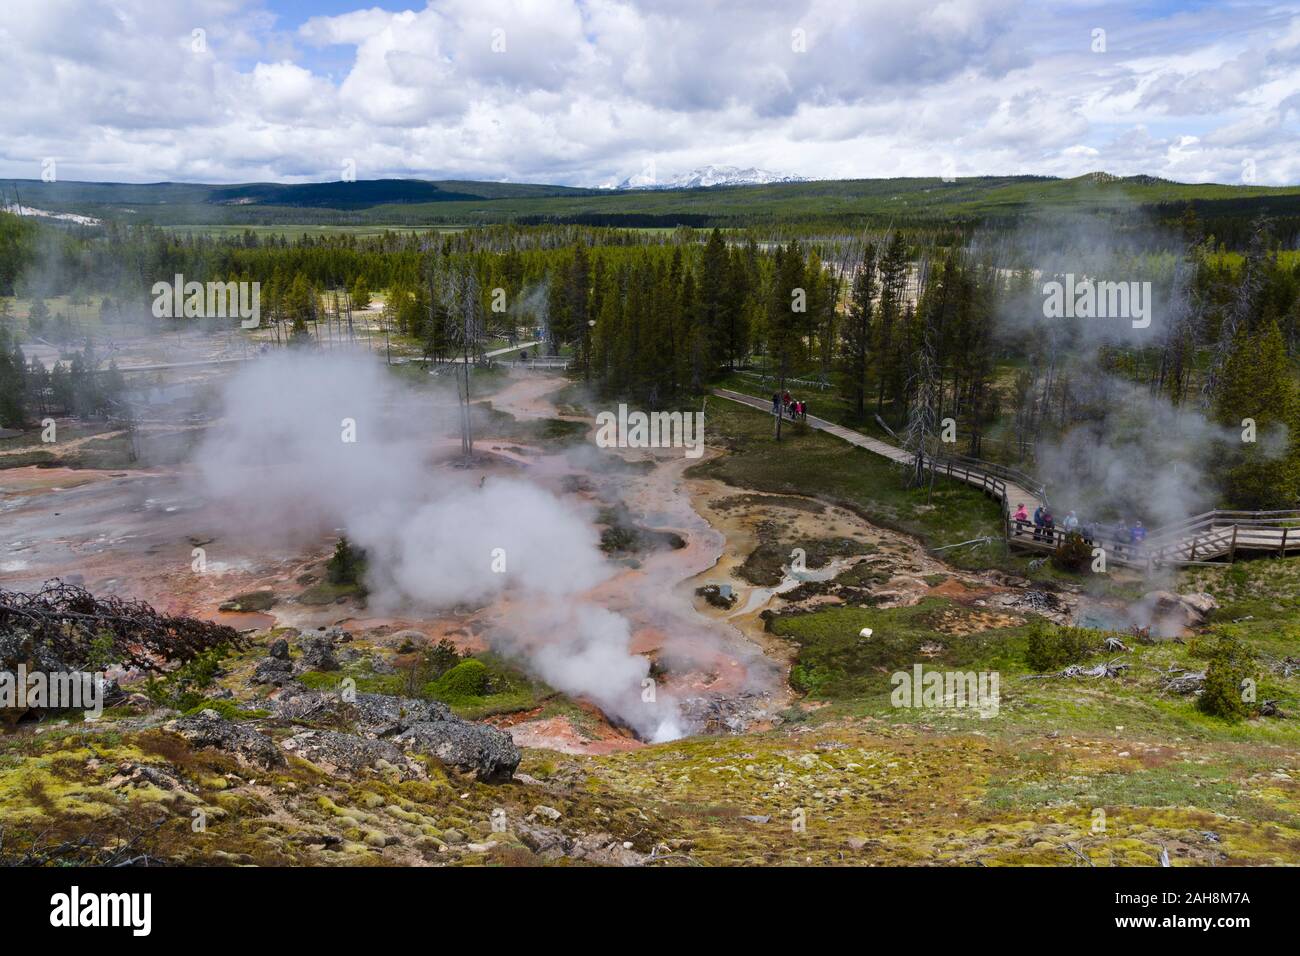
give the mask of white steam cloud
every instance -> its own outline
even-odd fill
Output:
[[[432,450],[455,425],[455,398],[429,402],[397,387],[378,363],[358,355],[303,352],[264,357],[239,370],[225,389],[223,418],[196,452],[203,494],[228,516],[232,531],[279,543],[307,543],[338,527],[368,553],[370,604],[381,612],[422,612],[501,601],[505,621],[489,638],[496,650],[523,659],[537,675],[561,691],[587,698],[649,740],[667,740],[683,734],[676,702],[661,695],[651,704],[642,699],[650,662],[630,651],[630,627],[623,617],[584,600],[583,595],[613,573],[599,549],[599,534],[585,515],[546,490],[522,479],[489,477],[431,462]],[[344,440],[354,427],[356,441]]]

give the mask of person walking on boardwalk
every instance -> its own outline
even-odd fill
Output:
[[[1140,520],[1136,520],[1133,526],[1130,530],[1129,536],[1135,556],[1140,549],[1147,536],[1147,531]]]
[[[774,416],[780,414],[780,397],[779,393],[773,393],[772,398],[772,413]]]
[[[1029,522],[1029,515],[1024,503],[1019,503],[1013,517],[1016,526],[1015,535],[1018,536],[1022,533],[1023,526]]]
[[[1034,533],[1033,535],[1035,540],[1041,540],[1042,538],[1044,507],[1040,504],[1035,510],[1033,514]]]

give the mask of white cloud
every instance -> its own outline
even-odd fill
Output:
[[[693,0],[454,0],[397,12],[371,7],[296,23],[277,18],[273,0],[8,0],[0,31],[0,81],[7,95],[0,119],[0,176],[38,177],[43,157],[56,156],[64,179],[245,181],[337,178],[343,158],[355,158],[358,175],[488,178],[592,184],[635,176],[651,160],[664,177],[708,162],[756,166],[809,176],[938,175],[953,165],[959,174],[1020,172],[1072,175],[1098,168],[1179,178],[1237,180],[1244,157],[1253,160],[1260,183],[1295,182],[1294,129],[1300,114],[1300,12],[1263,0],[1141,16],[1120,0],[1043,5],[1025,0],[892,0],[703,3]],[[1093,27],[1107,30],[1107,53],[1091,52]],[[194,30],[202,30],[206,49],[194,51]]]

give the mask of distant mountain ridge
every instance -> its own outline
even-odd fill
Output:
[[[969,176],[946,180],[939,175],[874,179],[802,180],[761,170],[719,166],[701,168],[647,188],[596,188],[464,180],[387,179],[289,184],[118,183],[0,179],[0,205],[20,205],[49,223],[91,229],[81,218],[172,227],[312,226],[455,227],[500,223],[589,225],[619,228],[736,227],[759,224],[816,222],[854,230],[870,225],[1010,223],[1024,216],[1060,212],[1097,212],[1111,217],[1130,211],[1157,221],[1179,221],[1189,203],[1216,238],[1237,241],[1250,218],[1265,212],[1276,220],[1278,241],[1300,245],[1300,186],[1275,187],[1243,184],[1179,183],[1148,175],[1118,176],[1101,171],[1067,179],[1038,175]],[[741,179],[766,178],[762,183],[741,183]]]
[[[806,177],[785,175],[753,167],[742,167],[709,164],[662,181],[643,176],[633,177],[624,180],[615,187],[620,190],[648,189],[653,190],[690,189],[724,186],[766,185],[780,183],[809,182]]]

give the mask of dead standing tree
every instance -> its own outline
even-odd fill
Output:
[[[916,265],[919,338],[917,351],[907,385],[909,404],[908,418],[903,437],[903,446],[913,453],[908,482],[909,487],[919,487],[928,482],[928,499],[933,493],[934,469],[926,469],[926,457],[938,430],[940,405],[942,398],[942,379],[936,356],[936,340],[939,332],[934,327],[935,310],[926,306],[924,292],[929,270],[927,260],[921,259]]]
[[[485,333],[484,317],[477,280],[470,268],[464,268],[453,275],[447,284],[448,298],[449,336],[459,357],[460,365],[457,377],[461,427],[462,455],[466,464],[472,459],[473,449],[470,408],[470,361],[477,363],[482,356]]]
[[[1240,328],[1250,325],[1252,311],[1262,289],[1265,278],[1265,258],[1270,222],[1261,214],[1252,224],[1252,232],[1243,261],[1241,281],[1238,285],[1232,302],[1223,317],[1213,355],[1201,392],[1201,406],[1209,410],[1218,398],[1222,375]]]

